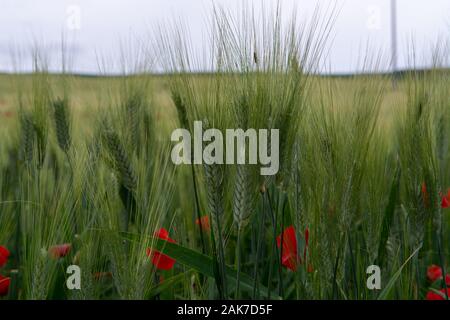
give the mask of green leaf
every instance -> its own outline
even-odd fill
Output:
[[[377,300],[384,300],[387,298],[395,283],[398,279],[400,277],[401,273],[404,268],[413,257],[418,253],[422,246],[419,246],[408,258],[403,264],[395,273],[391,278],[386,286],[381,292],[378,297]]]
[[[172,258],[177,260],[177,262],[187,266],[209,277],[214,278],[213,261],[211,257],[190,249],[181,246],[177,244],[168,242],[160,239],[154,239],[152,247],[157,250],[162,252]],[[241,289],[245,290],[251,293],[253,292],[253,279],[248,275],[241,272],[240,275],[240,283]],[[233,287],[236,281],[237,275],[237,271],[227,265],[226,270],[226,274],[229,285]],[[260,290],[263,295],[268,295],[268,291],[266,287],[259,285]],[[281,299],[279,296],[272,294],[275,299]]]
[[[378,249],[377,262],[379,266],[383,265],[386,254],[386,246],[390,231],[390,228],[392,224],[396,205],[399,194],[400,186],[400,168],[398,165],[392,184],[390,191],[388,203],[384,214],[381,231]]]

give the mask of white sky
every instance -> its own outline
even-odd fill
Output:
[[[205,17],[212,2],[231,8],[237,8],[241,0],[5,0],[0,0],[0,71],[9,71],[13,69],[11,61],[11,48],[31,49],[34,43],[48,47],[59,48],[63,32],[71,40],[70,51],[74,58],[72,70],[76,72],[95,73],[99,71],[96,57],[100,54],[118,55],[120,39],[129,39],[132,34],[144,36],[151,26],[175,18],[180,17],[188,23],[196,46],[200,47],[205,27]],[[328,56],[327,67],[330,71],[336,73],[357,71],[359,52],[365,52],[364,43],[369,41],[372,47],[388,52],[390,48],[390,0],[321,0],[322,7],[335,2],[340,10],[334,29],[335,36]],[[435,44],[450,41],[450,0],[397,0],[398,12],[399,68],[406,67],[407,45],[414,41],[420,66],[430,65],[432,48]],[[281,0],[284,9],[289,13],[295,4],[299,11],[299,16],[310,16],[320,0]],[[22,58],[27,64],[22,67],[22,71],[29,71],[30,57]],[[255,7],[260,6],[261,0],[246,0],[254,3]],[[58,70],[58,65],[51,65],[51,69]],[[276,0],[266,0],[267,4]]]

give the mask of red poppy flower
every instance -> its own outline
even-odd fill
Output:
[[[297,241],[295,233],[295,230],[293,226],[289,226],[284,230],[282,235],[277,235],[277,245],[279,249],[281,245],[281,237],[283,237],[282,260],[282,265],[291,270],[296,272],[298,263],[303,264],[302,259],[297,257]],[[303,258],[306,260],[307,248],[309,244],[309,231],[307,228],[305,231],[305,246]],[[308,272],[312,272],[314,268],[310,265],[308,265]]]
[[[450,206],[450,190],[449,188],[446,195],[442,195],[442,198],[441,207],[445,209],[445,208],[449,208]]]
[[[66,243],[66,244],[55,245],[50,247],[49,250],[49,255],[54,259],[58,259],[66,256],[71,250],[72,245],[70,243]]]
[[[10,254],[9,250],[5,247],[4,246],[0,246],[0,268],[4,266],[7,262],[10,255]]]
[[[430,282],[434,282],[439,279],[442,278],[442,268],[436,265],[432,265],[428,267],[427,272],[427,277]]]
[[[1,275],[0,276],[0,296],[6,296],[8,293],[9,288],[10,284],[10,279],[9,277],[5,277]]]
[[[196,219],[195,223],[201,227],[199,228],[203,231],[209,232],[210,230],[210,223],[208,214],[203,216],[199,218],[201,219]]]
[[[445,290],[443,289],[439,290],[440,294],[439,294],[433,291],[429,291],[426,296],[426,300],[446,300]],[[450,288],[447,288],[447,294],[450,298]]]
[[[176,261],[177,260],[173,259],[157,250],[154,250],[150,248],[147,248],[146,252],[147,256],[151,257],[152,263],[157,269],[165,270],[169,270],[172,269]],[[153,235],[156,237],[160,239],[165,240],[171,243],[176,243],[173,239],[169,238],[169,235],[167,230],[163,228],[161,228]]]
[[[297,243],[294,226],[290,226],[284,230],[282,235],[278,235],[276,241],[279,249],[281,245],[281,237],[283,237],[282,260],[282,265],[291,270],[296,272],[297,266]]]

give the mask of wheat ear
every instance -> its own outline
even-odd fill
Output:
[[[121,183],[120,184],[119,194],[122,202],[125,206],[127,215],[125,218],[125,230],[128,230],[128,221],[134,222],[136,213],[136,200],[134,195],[137,187],[137,179],[129,157],[116,132],[111,130],[107,130],[104,135],[107,147],[113,158],[116,169],[118,171]]]
[[[67,100],[62,99],[58,99],[53,102],[53,113],[56,132],[57,140],[59,146],[66,154],[69,150],[71,145],[70,124],[68,105]]]
[[[23,161],[30,164],[33,158],[33,145],[35,137],[35,133],[33,123],[31,117],[27,114],[23,114],[21,117],[22,140],[22,151],[21,149],[22,157]]]

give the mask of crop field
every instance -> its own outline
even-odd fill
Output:
[[[264,34],[254,34],[251,21],[242,21],[223,12],[214,12],[211,33],[211,57],[203,58],[213,71],[199,74],[185,35],[178,28],[158,32],[153,45],[131,63],[132,73],[115,76],[83,76],[49,73],[44,57],[35,54],[33,74],[0,74],[0,299],[233,299],[446,300],[450,296],[450,72],[440,67],[424,71],[410,70],[398,75],[375,74],[378,64],[367,62],[367,74],[339,77],[314,74],[330,25],[313,21],[300,35],[292,28],[282,28],[277,15],[262,23]],[[241,145],[247,151],[239,162],[238,138],[229,149],[227,129],[259,132],[245,137]],[[258,151],[252,163],[252,143],[258,140]]]

